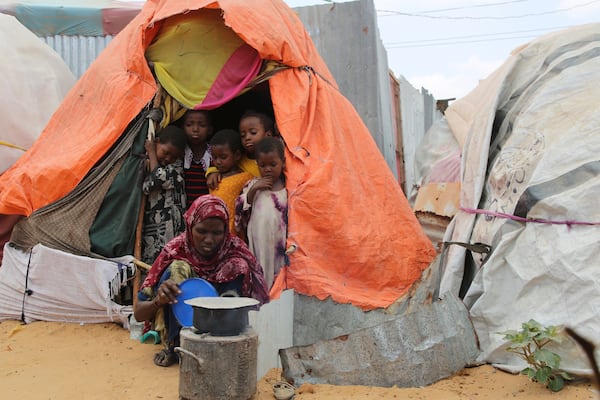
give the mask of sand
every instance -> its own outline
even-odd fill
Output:
[[[115,324],[91,324],[85,325],[62,323],[39,322],[23,325],[16,321],[5,321],[0,323],[0,397],[4,399],[87,399],[151,399],[178,400],[179,370],[177,365],[167,368],[160,368],[153,364],[152,357],[161,347],[157,345],[131,340],[128,331]],[[566,399],[600,399],[597,393],[589,382],[580,382],[568,385],[559,393],[552,393],[541,385],[530,381],[524,376],[511,374],[495,369],[488,364],[474,368],[467,368],[452,377],[423,388],[387,388],[363,386],[303,385],[297,389],[295,400],[360,399],[403,399],[426,400],[481,399],[519,399],[523,400]],[[280,370],[273,369],[260,380],[254,400],[274,400],[272,385],[280,378]]]

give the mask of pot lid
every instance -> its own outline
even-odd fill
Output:
[[[245,297],[195,297],[184,301],[185,303],[194,307],[198,307],[210,309],[235,309],[252,306],[259,304],[259,301],[253,298]]]

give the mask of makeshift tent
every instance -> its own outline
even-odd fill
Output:
[[[118,236],[133,237],[137,217],[139,156],[131,147],[146,132],[144,113],[159,91],[148,57],[167,96],[161,98],[164,104],[169,97],[188,107],[216,107],[217,122],[238,124],[228,111],[268,104],[286,145],[286,184],[289,194],[288,242],[290,265],[276,280],[274,294],[287,287],[304,294],[370,309],[388,306],[405,293],[434,257],[435,251],[418,224],[405,198],[365,126],[350,103],[340,93],[334,80],[295,13],[281,1],[169,1],[147,1],[142,10],[109,45],[78,82],[52,118],[38,141],[0,180],[0,213],[29,216],[15,227],[11,242],[26,250],[39,243],[75,254],[113,257],[132,253],[131,243],[116,248],[94,236],[95,227],[105,231],[100,236],[116,241]],[[223,67],[193,92],[203,94],[189,102],[172,88],[169,79],[177,82],[176,71],[192,52],[180,52],[181,59],[164,59],[150,51],[180,26],[180,44],[200,46],[195,53],[205,57],[203,66],[214,62]],[[188,25],[202,20],[209,23],[208,33],[218,26],[237,35],[238,46],[229,46],[229,56],[223,57],[220,39],[216,37],[191,43],[185,38],[198,33]],[[260,71],[235,69],[241,59],[257,59],[262,60]],[[247,74],[256,74],[239,97],[229,101],[233,89],[247,83]],[[57,230],[54,223],[67,223],[69,219],[70,214],[76,226]],[[118,203],[124,192],[131,201],[130,208]],[[115,227],[94,223],[97,214]],[[122,182],[118,189],[112,184],[115,176]]]
[[[0,50],[4,60],[0,67],[0,72],[3,78],[0,83],[0,107],[3,111],[0,121],[0,174],[13,164],[35,141],[62,100],[75,82],[75,78],[59,55],[11,16],[0,14]]]
[[[440,293],[465,291],[464,301],[469,308],[482,351],[480,359],[512,371],[525,368],[524,361],[504,349],[508,344],[499,333],[510,329],[519,330],[522,324],[533,318],[544,325],[567,325],[593,342],[600,342],[600,321],[597,316],[600,305],[600,272],[596,258],[600,250],[600,209],[596,206],[600,189],[600,114],[598,110],[600,91],[596,83],[600,78],[600,24],[589,24],[545,35],[515,50],[505,63],[465,97],[452,104],[446,111],[446,121],[462,150],[460,210],[444,235],[447,242],[482,243],[491,247],[491,254],[470,253],[465,247],[449,245],[445,254]],[[569,371],[590,371],[586,359],[574,343],[565,340],[559,347],[551,348],[562,356],[561,367]]]

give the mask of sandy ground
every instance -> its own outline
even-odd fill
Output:
[[[40,322],[22,326],[18,321],[3,321],[0,325],[0,398],[5,399],[137,399],[155,399],[178,400],[179,370],[177,365],[167,368],[156,367],[152,361],[153,354],[160,349],[160,345],[149,344],[130,339],[128,331],[115,324],[92,324],[86,325]],[[403,399],[426,400],[481,399],[519,399],[523,400],[566,399],[600,399],[597,393],[587,381],[569,385],[559,393],[552,393],[539,384],[531,382],[523,376],[509,374],[485,365],[475,368],[465,369],[454,376],[423,388],[387,388],[360,386],[303,385],[297,389],[296,400],[359,399]],[[273,369],[259,381],[257,392],[253,400],[274,400],[272,385],[279,379],[280,370]]]

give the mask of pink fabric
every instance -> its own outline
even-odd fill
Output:
[[[132,8],[112,8],[102,9],[102,26],[103,30],[106,35],[116,35],[141,11],[141,7],[134,7]]]
[[[426,178],[426,183],[460,182],[460,173],[461,153],[460,151],[456,151],[433,165]]]
[[[266,284],[264,280],[262,268],[258,263],[255,257],[250,251],[245,242],[230,233],[228,228],[229,214],[225,203],[218,197],[211,195],[203,195],[196,199],[185,214],[186,231],[173,239],[166,245],[157,258],[142,285],[140,290],[146,287],[152,287],[156,285],[165,269],[175,260],[182,260],[188,262],[198,276],[212,283],[231,282],[243,274],[242,291],[242,296],[252,297],[263,303],[268,302],[268,296]],[[225,224],[225,238],[219,250],[209,259],[205,258],[198,253],[193,245],[192,236],[192,227],[205,219],[213,217],[221,219]]]
[[[194,109],[213,109],[226,103],[236,97],[259,72],[262,64],[262,61],[257,51],[248,45],[243,43],[231,56],[221,70],[202,103],[194,107]]]
[[[571,220],[552,220],[540,218],[526,218],[505,213],[500,212],[496,212],[489,210],[479,209],[465,208],[461,207],[460,209],[465,212],[471,214],[479,214],[491,216],[501,218],[509,219],[521,222],[538,223],[558,225],[567,225],[569,229],[573,225],[600,225],[600,222],[579,221]]]

